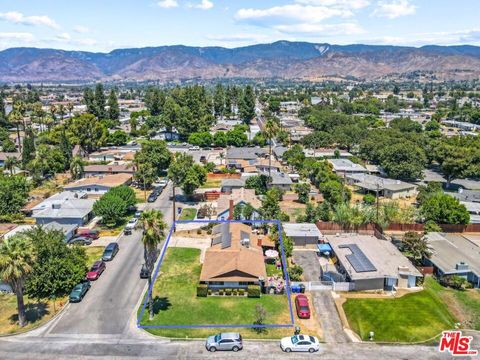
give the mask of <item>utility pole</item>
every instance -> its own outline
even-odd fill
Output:
[[[175,188],[175,184],[172,180],[173,200],[173,212],[172,216],[173,224],[172,222],[173,228],[173,232],[176,232],[176,228],[175,224],[176,220],[176,197]]]
[[[376,189],[376,221],[378,225],[379,217],[379,185],[377,182]]]

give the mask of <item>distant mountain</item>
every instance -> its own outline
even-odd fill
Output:
[[[430,79],[449,80],[475,79],[480,77],[480,47],[470,46],[425,46],[420,48],[408,47],[365,45],[359,44],[346,46],[300,42],[279,41],[271,44],[262,44],[230,49],[219,47],[192,47],[179,45],[115,50],[109,53],[99,53],[30,48],[12,48],[0,52],[0,82],[63,82],[70,81],[89,82],[98,80],[109,81],[136,81],[157,80],[162,82],[193,79],[244,78],[255,79],[277,78],[281,79],[318,80],[329,78],[338,79],[353,78],[370,80],[385,78],[403,78],[415,76],[423,76]]]

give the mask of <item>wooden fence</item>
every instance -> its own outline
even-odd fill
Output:
[[[241,174],[240,173],[236,173],[230,174],[231,173],[220,174],[208,173],[207,176],[208,179],[239,179],[241,178]]]

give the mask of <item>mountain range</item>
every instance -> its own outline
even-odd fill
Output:
[[[456,46],[424,46],[419,48],[396,46],[362,45],[336,45],[302,42],[279,41],[271,44],[262,44],[236,48],[210,47],[194,47],[181,45],[140,48],[120,49],[105,53],[32,48],[12,48],[0,51],[0,82],[73,82],[112,81],[157,81],[164,82],[195,79],[204,80],[227,78],[268,79],[284,79],[317,81],[324,79],[343,79],[350,78],[366,80],[421,77],[442,80],[465,80],[480,78],[480,47],[466,45]]]

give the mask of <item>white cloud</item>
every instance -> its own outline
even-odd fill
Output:
[[[78,25],[74,27],[74,31],[78,33],[89,33],[90,31],[91,30],[87,27],[80,25]]]
[[[189,4],[188,7],[200,9],[204,10],[208,10],[214,7],[214,3],[212,1],[208,0],[201,0],[201,2],[197,4]]]
[[[380,17],[385,17],[390,19],[394,19],[403,16],[411,15],[415,14],[417,6],[411,4],[409,0],[395,0],[393,1],[380,1],[377,3],[377,7],[372,14],[372,15]]]
[[[212,40],[226,42],[254,42],[265,41],[269,39],[268,36],[257,34],[240,33],[238,34],[233,34],[217,35],[219,34],[211,35],[207,35],[207,39]]]
[[[58,40],[67,41],[71,40],[71,37],[69,33],[64,32],[64,33],[59,34],[56,36]]]
[[[30,45],[35,41],[34,35],[30,33],[24,32],[0,32],[0,49],[4,49],[14,47]]]
[[[177,0],[160,0],[162,1],[158,1],[157,5],[162,8],[167,8],[165,9],[171,8],[175,8],[179,6]]]
[[[54,20],[47,16],[43,15],[37,16],[38,15],[32,16],[26,16],[20,12],[14,11],[10,11],[12,12],[0,13],[0,20],[10,22],[16,24],[28,25],[37,26],[45,26],[56,29],[61,28]]]
[[[342,8],[353,9],[360,9],[365,7],[369,5],[371,1],[365,0],[295,0],[296,3],[307,5],[318,6],[322,6]]]

